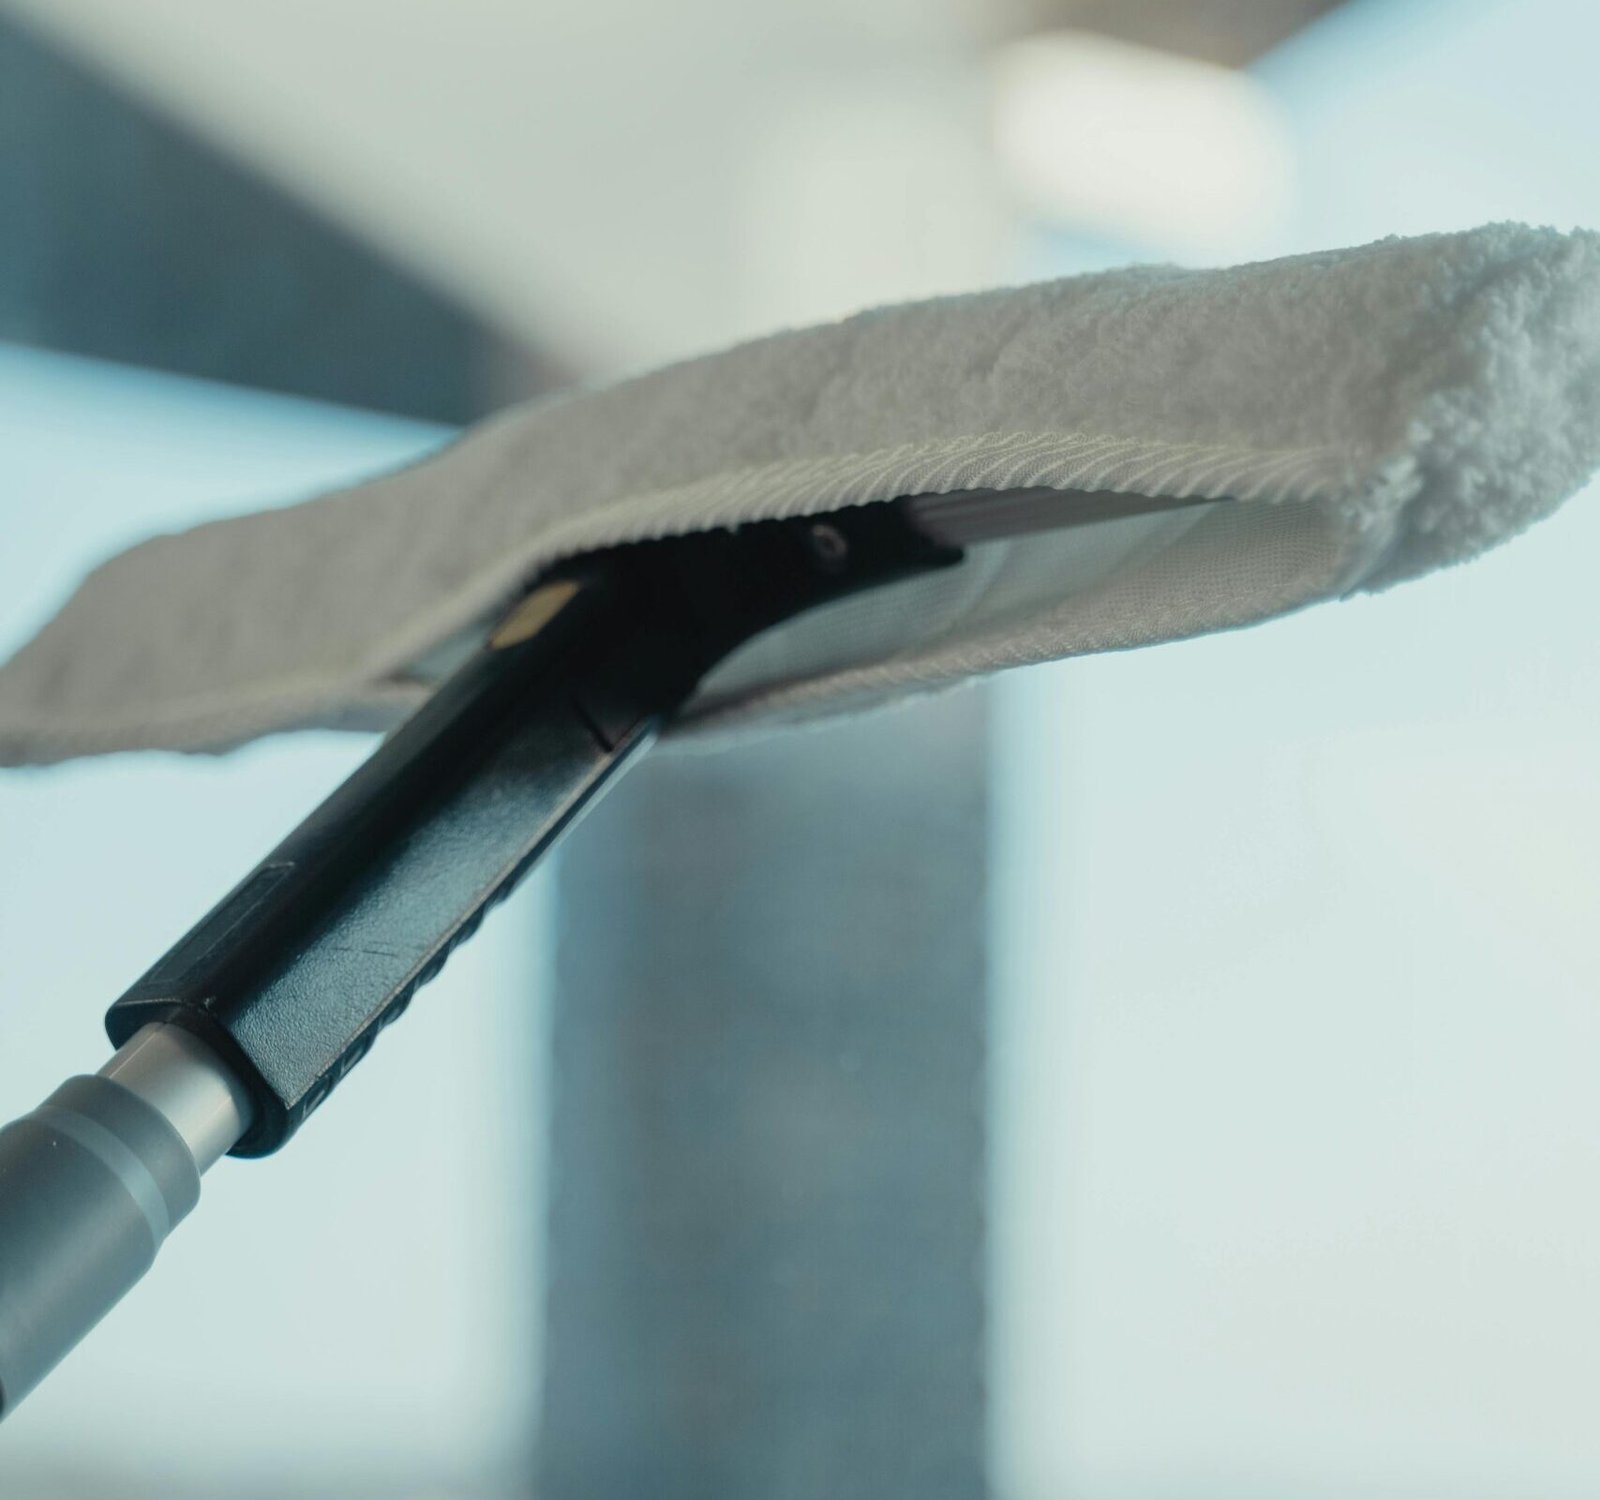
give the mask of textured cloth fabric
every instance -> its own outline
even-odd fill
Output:
[[[845,603],[755,641],[717,671],[683,719],[686,730],[778,721],[860,705],[1005,666],[1235,627],[1356,589],[1381,587],[1477,553],[1550,512],[1600,465],[1600,235],[1499,225],[1212,271],[1146,267],[874,310],[832,325],[788,332],[618,384],[505,412],[418,465],[312,501],[152,539],[105,563],[0,673],[0,762],[24,763],[140,746],[208,750],[293,726],[390,723],[427,693],[428,661],[480,628],[517,589],[555,559],[610,543],[937,492],[1046,486],[1231,501],[976,548],[962,567]]]

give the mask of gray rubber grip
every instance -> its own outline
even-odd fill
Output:
[[[121,1085],[106,1078],[85,1076],[68,1080],[36,1111],[0,1129],[0,1419],[14,1407],[147,1271],[170,1231],[199,1201],[200,1175],[184,1141],[160,1112]]]

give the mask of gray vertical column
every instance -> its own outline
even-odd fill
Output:
[[[538,1493],[552,1500],[739,1496],[739,1500],[974,1497],[983,1493],[983,1231],[986,818],[984,696],[973,691],[713,755],[660,756],[646,763],[585,824],[563,858],[552,1067],[550,1278]]]

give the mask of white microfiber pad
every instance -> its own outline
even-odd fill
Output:
[[[960,568],[852,601],[758,641],[720,669],[684,718],[687,728],[818,714],[1022,662],[1159,641],[1254,621],[1359,588],[1379,587],[1475,554],[1550,512],[1600,465],[1600,236],[1501,225],[1215,271],[1141,268],[872,311],[831,326],[789,332],[618,385],[503,413],[420,465],[302,504],[147,541],[96,570],[49,625],[0,671],[0,760],[18,764],[132,747],[214,748],[296,725],[389,723],[426,694],[429,659],[485,623],[520,586],[558,557],[621,541],[950,490],[1048,486],[1230,501],[976,548]]]

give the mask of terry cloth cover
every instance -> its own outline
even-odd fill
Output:
[[[1166,640],[1255,621],[1354,590],[1381,587],[1474,555],[1549,513],[1600,465],[1600,236],[1499,225],[1214,271],[1145,267],[875,310],[829,326],[788,332],[605,388],[504,412],[418,465],[312,501],[152,539],[99,567],[48,625],[0,671],[0,760],[18,764],[135,747],[216,748],[293,726],[391,723],[426,694],[430,660],[486,623],[515,591],[554,559],[610,543],[937,492],[1046,486],[1233,501],[975,548],[962,567],[849,602],[775,631],[723,665],[688,711],[685,729],[817,715],[1015,664]]]

